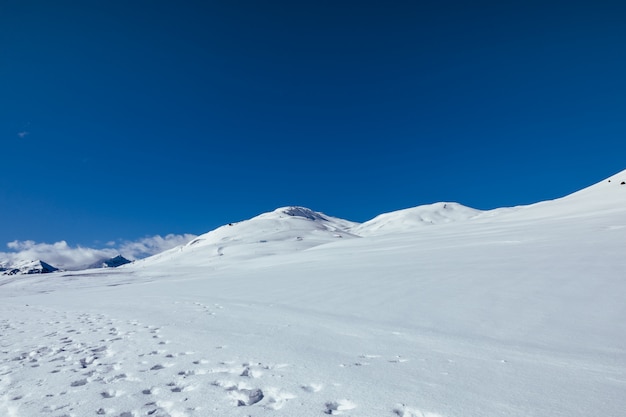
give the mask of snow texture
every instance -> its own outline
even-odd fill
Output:
[[[0,277],[0,417],[54,417],[321,416],[325,415],[410,417],[559,416],[623,416],[626,409],[626,252],[626,171],[564,198],[521,207],[480,212],[447,202],[386,214],[361,226],[298,207],[284,208],[214,230],[178,248],[118,268],[36,275]]]

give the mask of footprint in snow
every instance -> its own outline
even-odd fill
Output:
[[[124,393],[123,391],[111,390],[107,390],[100,393],[101,397],[107,399],[117,397],[123,395]]]
[[[322,384],[312,383],[310,384],[301,386],[302,389],[307,392],[313,393],[321,391],[323,389],[323,385]]]
[[[338,415],[343,414],[344,411],[348,411],[356,408],[356,404],[349,400],[345,399],[341,399],[336,401],[328,402],[324,405],[326,406],[325,414],[334,415]]]
[[[180,384],[175,382],[171,382],[166,385],[170,388],[170,391],[174,393],[179,393],[189,391],[191,391],[195,389],[195,385],[190,385]]]
[[[151,367],[150,370],[152,371],[156,371],[160,370],[173,366],[173,364],[169,363],[166,363],[162,364],[157,364]]]
[[[142,394],[147,395],[155,395],[159,393],[160,391],[161,390],[157,387],[151,387],[141,391]]]
[[[253,378],[258,378],[263,375],[263,374],[264,373],[257,369],[253,369],[249,366],[246,366],[240,375],[240,376],[244,377]]]
[[[261,401],[264,397],[263,391],[259,389],[236,389],[236,388],[228,391],[228,395],[235,401],[235,406],[250,406],[257,403]]]
[[[88,382],[88,380],[86,379],[81,379],[79,380],[74,381],[69,385],[72,387],[77,387],[86,385]]]
[[[408,407],[404,404],[400,404],[393,409],[393,413],[400,417],[444,417],[439,414],[430,412],[425,412],[416,408]]]
[[[374,359],[382,357],[380,355],[372,354],[364,354],[359,356],[359,357],[365,359]]]
[[[408,362],[408,359],[402,357],[398,355],[396,357],[388,361],[391,363],[403,363]]]
[[[278,410],[282,408],[289,400],[296,398],[296,396],[288,392],[281,390],[277,388],[269,388],[265,391],[264,395],[267,400],[265,404],[265,407],[272,410]]]

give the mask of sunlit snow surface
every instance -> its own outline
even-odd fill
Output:
[[[199,236],[198,241],[120,269],[0,278],[0,416],[116,416],[361,416],[442,417],[535,416],[625,416],[626,404],[626,188],[626,171],[595,185],[565,198],[523,207],[480,212],[454,205],[455,214],[447,217],[442,204],[389,214],[366,234],[362,226],[323,215],[310,217],[300,208],[285,208]]]

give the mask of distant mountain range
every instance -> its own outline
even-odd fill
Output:
[[[0,275],[20,275],[43,274],[59,271],[59,269],[41,260],[25,260],[11,263],[7,262],[0,262]],[[132,262],[120,255],[112,258],[102,260],[89,266],[87,269],[100,268],[117,267]]]
[[[4,275],[41,274],[54,272],[58,270],[58,269],[52,266],[47,263],[40,260],[36,260],[32,261],[25,261],[17,263],[11,264],[0,264],[0,272]]]
[[[251,255],[255,257],[280,253],[287,253],[306,249],[342,238],[356,238],[380,234],[387,234],[405,232],[419,227],[465,220],[478,216],[483,212],[455,203],[447,203],[441,202],[382,214],[367,222],[359,223],[330,216],[304,207],[294,206],[283,207],[247,220],[228,224],[199,236],[187,244],[150,257],[148,262],[158,262],[180,252],[192,253],[200,250],[206,252],[206,258],[211,259],[225,255],[246,258]],[[29,260],[15,263],[0,263],[0,274],[6,275],[51,273],[60,270],[42,260]],[[99,260],[84,269],[105,268],[115,268],[132,262],[121,255],[112,258]]]
[[[121,266],[132,262],[120,255],[111,258],[102,260],[91,265],[86,269],[101,268],[113,268]]]
[[[267,256],[280,255],[301,251],[340,240],[355,239],[371,236],[404,233],[418,230],[423,227],[468,220],[482,215],[487,212],[470,208],[454,202],[442,202],[392,212],[380,215],[369,221],[360,223],[334,217],[300,206],[292,206],[282,207],[246,220],[227,224],[197,237],[185,245],[177,247],[135,262],[141,266],[174,264],[220,267],[223,259],[240,261]]]

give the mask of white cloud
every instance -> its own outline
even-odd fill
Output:
[[[18,132],[17,136],[20,138],[24,138],[30,134],[30,132],[26,131],[20,131],[22,132]]]
[[[60,241],[52,244],[46,243],[37,243],[33,241],[14,241],[8,243],[7,246],[13,252],[0,252],[0,259],[10,264],[17,262],[31,260],[36,260],[40,259],[58,268],[65,269],[78,269],[83,268],[105,258],[109,258],[117,255],[116,249],[101,249],[85,248],[80,246],[72,247],[65,241]]]
[[[119,252],[125,257],[129,259],[138,259],[153,255],[164,251],[187,243],[196,237],[196,235],[188,234],[181,235],[169,234],[164,237],[157,235],[151,237],[147,237],[136,241],[122,243],[119,247]]]
[[[38,243],[30,240],[24,241],[15,241],[7,243],[8,252],[0,252],[0,263],[9,265],[19,262],[40,259],[58,268],[70,270],[81,269],[100,261],[120,254],[130,260],[143,258],[186,243],[193,239],[195,235],[188,234],[180,235],[169,234],[164,237],[158,235],[144,238],[134,241],[126,241],[121,243],[116,247],[110,247],[100,249],[77,246],[71,247],[65,240],[53,243]]]

